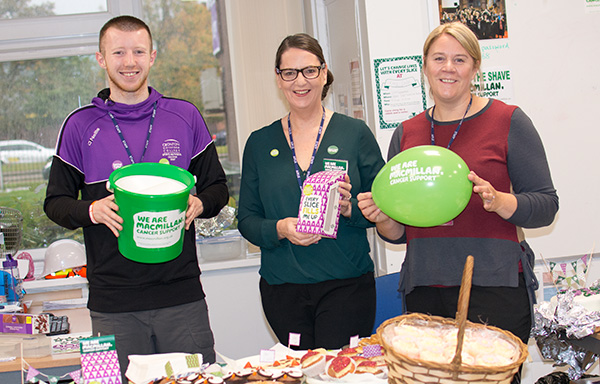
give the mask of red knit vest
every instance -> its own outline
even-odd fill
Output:
[[[495,189],[502,192],[510,192],[510,181],[507,168],[508,136],[512,114],[517,107],[508,105],[495,99],[488,108],[464,121],[450,149],[457,154],[465,161],[469,168],[482,178],[490,182]],[[499,238],[518,242],[516,227],[504,220],[495,213],[485,211],[479,195],[473,194],[466,208],[448,225],[426,228],[406,226],[407,243],[415,238],[452,237]],[[404,150],[415,146],[431,144],[430,133],[430,122],[425,111],[414,118],[403,122],[403,134],[400,148]],[[434,128],[436,145],[446,147],[459,122],[448,123],[435,124]]]

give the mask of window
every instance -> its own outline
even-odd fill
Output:
[[[203,115],[215,142],[230,185],[231,205],[235,207],[239,188],[239,157],[237,153],[237,136],[233,116],[233,103],[224,96],[231,87],[227,82],[228,60],[226,48],[220,45],[215,49],[214,40],[218,41],[218,30],[213,35],[213,26],[217,27],[226,19],[217,13],[217,2],[164,0],[124,1],[111,0],[83,2],[79,0],[28,0],[10,3],[17,9],[0,16],[0,44],[0,126],[0,207],[17,208],[23,215],[23,232],[21,249],[44,247],[58,239],[70,237],[82,242],[81,230],[69,231],[51,222],[45,215],[42,207],[49,173],[48,150],[53,153],[60,126],[67,115],[76,108],[89,103],[99,90],[106,87],[105,74],[96,62],[94,54],[97,49],[97,34],[104,22],[118,14],[134,14],[145,20],[150,26],[158,56],[149,78],[149,84],[165,95],[185,99],[195,104]],[[64,7],[64,3],[96,5],[86,9]],[[64,17],[61,9],[70,9],[75,15]],[[3,147],[17,144],[24,147],[20,149]]]
[[[32,16],[49,15],[47,16],[60,15],[64,15],[85,14],[97,12],[107,12],[107,0],[88,0],[84,1],[56,0],[51,1],[45,0],[30,0],[28,1],[21,1],[14,5],[14,8],[6,10],[5,13],[0,15],[0,19],[27,18]]]

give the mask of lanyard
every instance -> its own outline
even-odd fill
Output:
[[[109,111],[108,113],[121,140],[122,144],[125,149],[132,164],[136,163],[135,162],[129,147],[117,122],[113,114]],[[157,108],[157,102],[154,102],[153,106],[153,110],[149,126],[145,144],[140,161],[141,162],[143,161],[145,154],[149,144],[149,141],[153,126]]]
[[[454,140],[457,135],[468,112],[471,106],[472,102],[472,95],[471,98],[464,114],[460,121],[451,138],[448,144],[447,148],[449,149]],[[434,116],[435,106],[434,104],[431,115],[431,145],[435,145],[434,121]]]
[[[288,115],[288,131],[290,142],[290,146],[292,151],[294,164],[298,183],[301,191],[302,191],[302,181],[299,167],[295,151],[294,143],[293,141],[290,117],[291,111]],[[307,171],[306,177],[310,176],[310,173],[316,154],[326,115],[324,106],[323,109],[323,113],[318,132],[311,159],[309,167]]]

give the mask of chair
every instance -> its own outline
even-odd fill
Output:
[[[398,290],[398,286],[400,273],[398,272],[380,276],[375,278],[376,288],[376,314],[373,332],[375,334],[379,326],[387,319],[401,315],[404,311],[402,296]]]

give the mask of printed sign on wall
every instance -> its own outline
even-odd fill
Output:
[[[422,60],[421,56],[408,56],[402,57],[379,59],[374,60],[378,110],[380,129],[393,129],[397,127],[399,123],[415,116],[421,112],[426,108],[426,97],[421,75],[422,71]]]
[[[481,97],[497,99],[511,104],[514,97],[512,78],[511,80],[511,70],[505,67],[495,67],[493,68],[482,68],[482,75],[483,81],[480,81],[479,75],[477,75],[473,82],[474,89],[474,94],[475,94]]]

